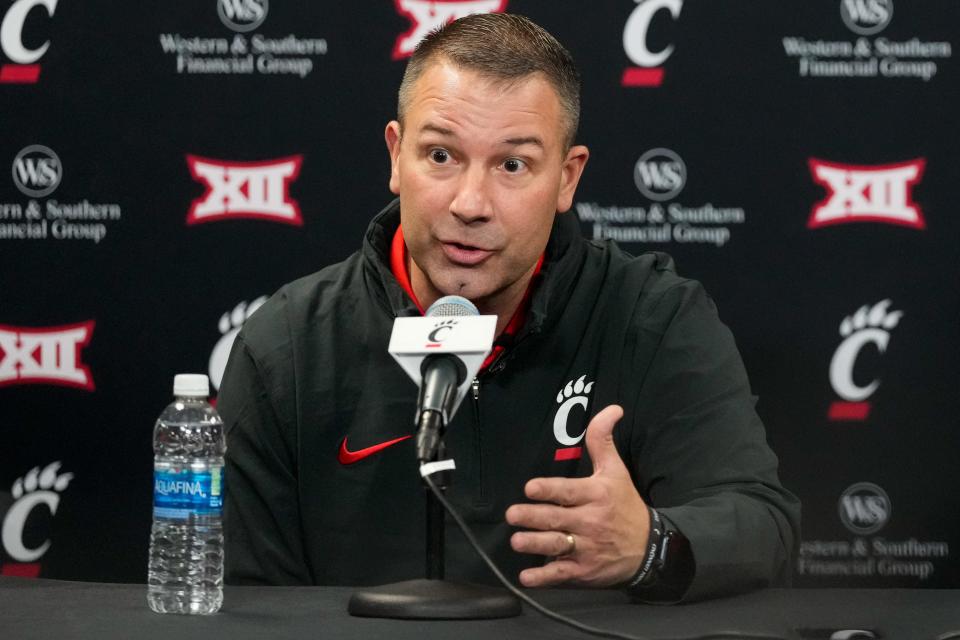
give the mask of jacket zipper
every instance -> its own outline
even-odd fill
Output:
[[[475,443],[477,454],[477,466],[479,493],[478,502],[485,502],[484,466],[483,451],[482,425],[479,399],[480,397],[480,384],[479,377],[475,377],[472,382],[471,387],[472,392],[474,413],[476,425],[475,436]]]

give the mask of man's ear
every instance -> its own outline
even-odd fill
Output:
[[[387,124],[385,130],[385,139],[391,163],[391,175],[389,183],[390,190],[394,195],[399,195],[399,164],[398,159],[400,151],[401,141],[401,128],[399,122],[394,120]]]
[[[575,145],[568,150],[562,166],[557,204],[557,211],[562,213],[568,211],[572,206],[574,194],[589,156],[589,151],[587,147],[582,145]]]

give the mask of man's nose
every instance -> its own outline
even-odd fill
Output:
[[[489,187],[487,171],[481,166],[474,166],[469,168],[461,175],[456,194],[450,205],[450,212],[462,222],[466,224],[470,224],[484,221],[490,218],[492,214],[491,202],[488,192]]]

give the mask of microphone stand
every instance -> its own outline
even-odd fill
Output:
[[[445,580],[445,512],[441,503],[425,483],[426,518],[425,578],[406,581],[362,589],[352,593],[347,609],[351,615],[365,617],[433,620],[506,618],[521,615],[520,601],[503,588],[455,582]],[[442,437],[444,429],[442,414],[438,412],[426,412],[421,422],[434,422],[426,430],[435,429],[437,440],[428,461],[433,462],[444,459],[445,449]],[[433,473],[438,490],[444,491],[450,482],[450,470]]]

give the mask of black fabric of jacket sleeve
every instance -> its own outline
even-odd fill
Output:
[[[313,583],[303,545],[296,472],[295,437],[289,433],[290,427],[281,417],[271,390],[265,388],[263,374],[240,333],[234,344],[218,397],[218,409],[225,421],[227,445],[225,460],[227,489],[224,512],[225,558],[225,581],[229,584],[301,585]]]
[[[794,547],[799,541],[800,502],[782,487],[777,476],[777,458],[767,445],[764,427],[754,409],[755,401],[731,332],[719,320],[714,304],[698,282],[684,280],[663,293],[654,303],[650,313],[640,313],[634,356],[643,359],[633,369],[642,381],[636,401],[635,421],[629,455],[635,465],[632,471],[642,494],[690,541],[696,566],[694,580],[682,600],[689,601],[767,586],[789,584]],[[661,318],[673,316],[668,324],[645,325],[642,318]]]

